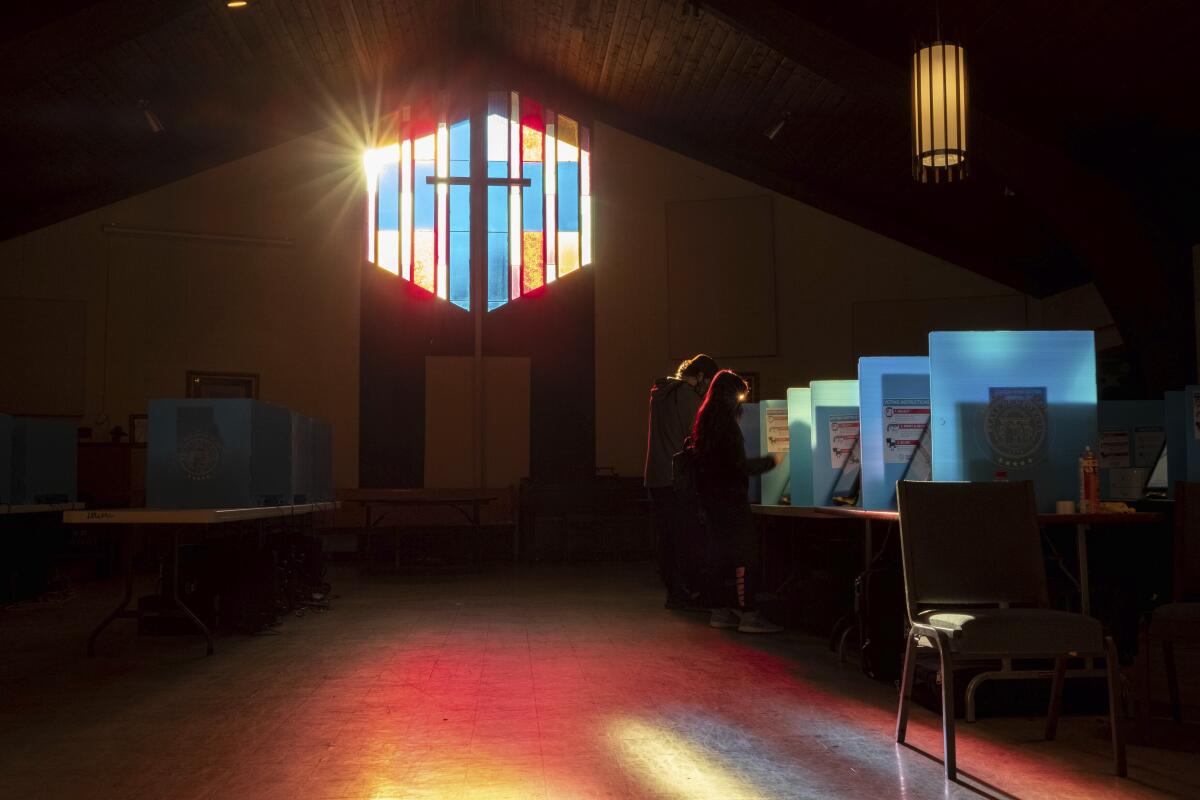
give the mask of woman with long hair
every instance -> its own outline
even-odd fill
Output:
[[[713,587],[714,603],[709,625],[719,628],[735,628],[744,633],[773,633],[783,629],[760,616],[756,609],[752,581],[758,562],[758,539],[753,523],[748,497],[749,478],[774,468],[778,462],[774,456],[746,459],[744,438],[738,423],[748,388],[744,380],[731,370],[722,370],[713,378],[694,423],[690,445],[696,469],[696,487],[711,529],[717,560],[717,585]]]

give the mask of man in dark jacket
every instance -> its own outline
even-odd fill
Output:
[[[672,459],[683,447],[712,378],[720,368],[710,356],[700,354],[681,363],[675,376],[657,379],[650,391],[648,434],[644,482],[652,502],[660,554],[660,572],[667,589],[666,608],[682,608],[687,606],[699,582],[696,578],[700,551],[699,532],[694,530],[675,493],[673,482]]]

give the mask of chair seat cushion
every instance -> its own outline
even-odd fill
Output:
[[[988,608],[927,613],[921,617],[921,621],[949,634],[952,649],[957,653],[981,653],[1047,655],[1081,652],[1099,653],[1104,651],[1102,627],[1098,620],[1081,614],[1055,610],[1030,608],[1013,609]]]
[[[1177,602],[1166,604],[1155,608],[1150,619],[1150,632],[1152,637],[1189,638],[1200,638],[1200,602]]]

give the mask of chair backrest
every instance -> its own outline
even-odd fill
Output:
[[[1047,603],[1046,581],[1033,486],[1028,482],[965,483],[900,481],[897,488],[904,576],[910,621],[925,606],[1018,604],[1045,607]]]
[[[1174,580],[1173,599],[1178,602],[1191,599],[1195,600],[1200,593],[1200,483],[1178,482],[1175,487],[1173,516],[1174,530]]]

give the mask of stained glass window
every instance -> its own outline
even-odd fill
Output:
[[[487,308],[493,310],[592,263],[592,235],[589,130],[574,119],[512,91],[488,94],[484,151],[486,164],[473,166],[469,118],[413,118],[407,108],[400,113],[399,142],[368,151],[364,157],[368,194],[368,260],[437,296],[469,310],[471,306],[471,182],[482,186],[480,197],[486,200],[486,225],[478,251],[485,255]]]
[[[589,131],[576,120],[515,92],[494,92],[489,94],[487,134],[488,176],[522,180],[525,186],[491,186],[488,191],[488,301],[490,310],[535,290],[592,263],[592,223]]]

